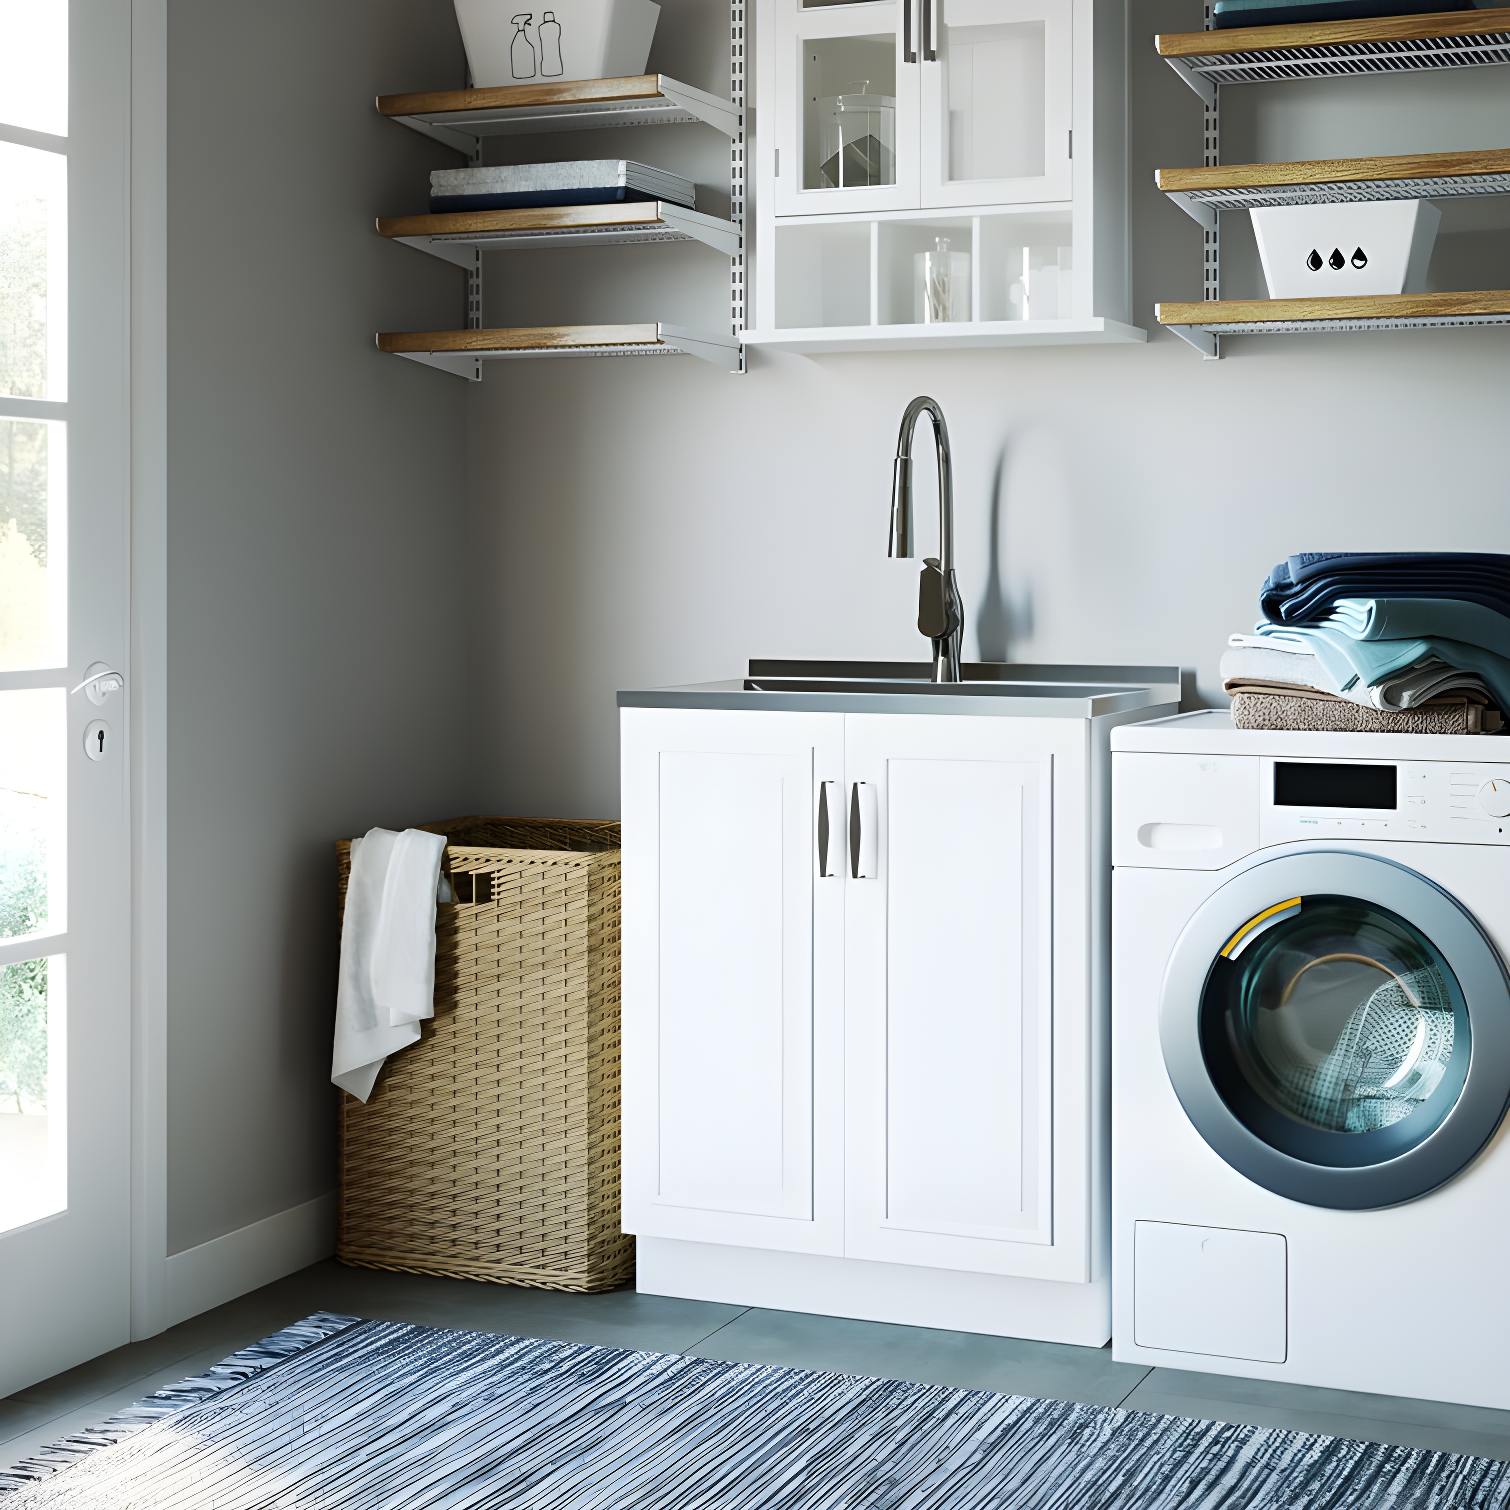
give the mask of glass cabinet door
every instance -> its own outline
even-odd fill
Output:
[[[918,204],[918,65],[906,63],[907,43],[916,57],[915,0],[831,0],[827,3],[778,0],[777,121],[773,135],[775,207],[777,215],[826,214],[916,208]]]
[[[921,201],[924,208],[1069,200],[1071,196],[1071,0],[918,0],[921,38]]]

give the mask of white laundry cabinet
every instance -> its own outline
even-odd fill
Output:
[[[639,1235],[640,1289],[659,1293],[1101,1345],[1109,1334],[1106,1276],[1106,745],[1109,726],[1169,705],[1090,716],[1012,716],[999,710],[1034,699],[933,697],[925,714],[734,706],[622,708],[624,914],[624,1228]]]

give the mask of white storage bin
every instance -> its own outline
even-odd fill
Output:
[[[1271,299],[1398,294],[1424,292],[1428,264],[1441,216],[1435,205],[1423,199],[1256,208],[1250,211]]]
[[[524,12],[516,0],[455,0],[455,7],[475,87],[489,87],[536,82],[562,82],[641,75],[644,71],[661,7],[649,0],[555,0],[552,9]]]

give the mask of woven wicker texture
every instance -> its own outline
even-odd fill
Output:
[[[620,864],[617,823],[472,816],[426,827],[447,836],[446,864],[461,902],[438,908],[435,1012],[419,1043],[388,1060],[366,1105],[341,1092],[339,1118],[340,1216],[337,1257],[354,1265],[583,1292],[615,1289],[633,1277],[633,1238],[620,1232]],[[350,843],[338,848],[342,904],[350,865]]]

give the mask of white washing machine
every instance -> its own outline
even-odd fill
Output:
[[[1113,730],[1113,1357],[1122,1361],[1510,1409],[1510,1135],[1502,1124],[1510,1089],[1510,742],[1487,737],[1237,731],[1225,713],[1203,712]]]

